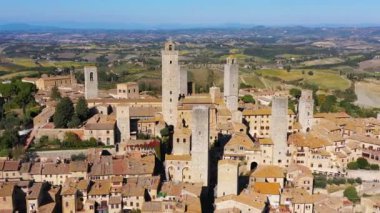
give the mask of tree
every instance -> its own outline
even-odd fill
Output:
[[[74,113],[74,109],[73,104],[70,98],[66,97],[64,98],[62,98],[56,107],[56,110],[53,116],[53,121],[56,128],[66,128]]]
[[[290,96],[291,94],[294,98],[299,99],[301,95],[301,90],[297,88],[292,88],[291,90],[290,88],[289,94],[290,92]]]
[[[89,112],[88,104],[85,98],[84,97],[80,97],[75,107],[75,111],[78,117],[82,122],[88,119],[90,113]]]
[[[352,186],[347,187],[344,191],[344,197],[348,198],[351,201],[355,203],[356,202],[360,201],[360,197],[358,195],[356,188]]]
[[[81,140],[78,136],[78,135],[72,132],[66,132],[64,137],[63,140],[64,144],[65,142],[72,143],[80,143],[81,141]]]
[[[288,72],[292,71],[291,70],[291,66],[290,65],[286,65],[285,68],[287,71]]]
[[[169,133],[169,129],[170,128],[166,127],[162,129],[161,128],[160,133],[162,137],[166,137],[169,136],[170,132]]]
[[[324,101],[320,102],[321,103],[320,112],[335,112],[335,108],[337,101],[337,100],[336,96],[332,95],[327,95],[329,96],[326,96]]]
[[[367,169],[369,168],[369,164],[367,160],[364,158],[361,157],[357,159],[358,168],[361,169]]]
[[[74,114],[70,121],[69,121],[67,125],[69,129],[70,128],[74,128],[78,127],[81,123],[81,122],[77,115],[75,114]]]
[[[71,160],[74,161],[82,161],[86,160],[86,155],[83,153],[78,153],[80,154],[75,154],[71,155]]]
[[[314,187],[319,188],[326,188],[327,183],[327,179],[326,176],[322,175],[316,175],[314,178]]]
[[[371,170],[379,170],[379,165],[377,164],[371,164],[370,167]]]
[[[255,103],[255,99],[251,96],[253,95],[244,95],[241,100],[245,103],[253,103],[254,104]]]
[[[51,93],[50,98],[54,100],[58,100],[61,99],[61,95],[57,86],[54,86],[51,91]]]
[[[357,162],[351,162],[347,164],[347,168],[350,170],[357,170],[359,168]]]

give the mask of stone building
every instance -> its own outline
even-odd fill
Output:
[[[165,122],[169,125],[175,126],[177,123],[178,110],[177,109],[178,102],[180,98],[180,95],[185,95],[188,93],[184,91],[182,84],[187,86],[187,78],[187,71],[181,71],[178,61],[179,56],[178,50],[175,49],[175,44],[171,41],[165,42],[165,47],[162,51],[162,87],[162,110]]]
[[[120,142],[125,142],[129,140],[130,138],[130,115],[129,108],[128,106],[120,105],[116,107],[116,113],[117,127],[118,133],[120,136]]]
[[[98,98],[98,77],[97,68],[95,67],[84,67],[85,88],[85,98],[87,99],[91,99]]]
[[[288,114],[288,97],[274,97],[272,101],[272,113],[270,121],[270,136],[272,140],[274,145],[273,158],[273,163],[279,165],[287,165],[289,162],[289,158],[287,148],[287,136],[289,127]]]
[[[229,57],[226,62],[225,66],[224,67],[224,97],[227,108],[232,112],[232,111],[236,111],[238,108],[238,102],[239,82],[239,66],[235,58]]]
[[[66,75],[50,76],[43,76],[35,81],[35,82],[37,89],[47,91],[53,88],[54,87],[69,87],[75,85],[77,82],[73,73],[70,73],[70,75]]]
[[[220,160],[218,163],[218,174],[217,197],[220,197],[230,195],[237,195],[238,191],[238,161],[230,160]]]
[[[254,137],[261,138],[270,138],[270,122],[272,115],[272,109],[267,107],[263,108],[255,109],[245,109],[243,112],[243,116],[244,120],[248,123],[249,129],[249,134]],[[295,115],[293,111],[289,109],[287,115],[288,113],[288,133],[292,133],[294,131],[296,124],[295,119]]]
[[[298,120],[302,127],[302,132],[307,132],[311,130],[313,121],[313,117],[314,103],[312,91],[308,90],[302,90],[301,96],[299,100],[298,109]]]
[[[117,96],[118,98],[131,99],[138,99],[139,97],[139,87],[137,82],[129,82],[127,83],[123,83],[117,84]]]
[[[205,106],[198,106],[193,108],[192,113],[192,135],[191,158],[191,167],[193,175],[193,182],[201,182],[204,186],[208,186],[209,156],[209,112],[209,108]]]
[[[84,126],[84,139],[87,140],[94,138],[98,141],[108,146],[111,145],[115,145],[115,129],[116,123],[115,114],[107,115],[99,114],[97,114],[90,118]]]
[[[191,130],[187,128],[181,128],[179,129],[175,129],[173,137],[173,149],[172,153],[176,155],[186,155],[190,154],[191,133]]]

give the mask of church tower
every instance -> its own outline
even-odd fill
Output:
[[[237,63],[236,58],[230,57],[228,57],[225,65],[224,66],[224,97],[227,108],[232,112],[237,110],[238,108],[238,100],[239,80],[239,67]]]
[[[288,97],[282,97],[274,96],[272,100],[272,111],[270,121],[270,136],[272,140],[274,145],[273,156],[273,164],[278,165],[287,165],[287,135],[289,123],[288,114]]]
[[[181,90],[180,85],[180,68],[178,62],[178,56],[179,54],[177,50],[175,50],[175,45],[171,40],[165,43],[164,51],[162,50],[162,103],[162,109],[164,120],[167,124],[175,126],[177,122],[177,114],[178,112],[177,107],[180,95]]]
[[[92,67],[84,67],[85,88],[85,98],[88,99],[93,99],[98,97],[98,79],[97,68],[94,66],[90,66]]]
[[[208,186],[208,181],[209,159],[209,139],[210,135],[209,124],[209,108],[205,106],[195,106],[192,110],[192,126],[191,159],[191,169],[193,174],[192,177],[193,182],[201,182],[204,186]]]
[[[308,132],[312,127],[313,118],[314,106],[313,94],[311,90],[302,90],[301,96],[299,100],[298,109],[298,120],[302,127],[302,132]]]

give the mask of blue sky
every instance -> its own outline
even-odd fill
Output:
[[[254,25],[319,25],[324,24],[357,25],[365,24],[380,25],[380,0],[374,0],[0,0],[0,23],[25,23],[36,24],[86,26],[122,27],[131,24],[139,24],[155,26],[160,25],[219,25],[235,23]]]

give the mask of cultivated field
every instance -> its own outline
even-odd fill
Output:
[[[365,81],[357,82],[355,85],[355,92],[358,98],[357,102],[356,100],[356,104],[357,104],[364,107],[380,107],[380,81],[370,80],[372,81]]]
[[[305,69],[303,74],[303,70],[291,70],[289,73],[285,70],[277,69],[269,69],[267,70],[258,70],[257,73],[264,77],[269,77],[274,79],[278,79],[286,83],[297,82],[295,81],[304,82],[310,84],[318,85],[320,89],[331,90],[344,90],[350,87],[350,81],[343,76],[340,76],[336,71],[327,69],[323,70],[318,70],[312,69],[314,70]],[[313,75],[308,74],[309,71],[313,71]]]

